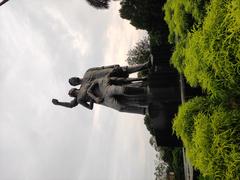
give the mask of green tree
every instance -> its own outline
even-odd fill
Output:
[[[240,135],[240,126],[239,122],[240,116],[240,110],[239,106],[232,106],[221,100],[207,97],[196,97],[181,105],[178,114],[174,119],[173,128],[177,135],[181,138],[186,149],[186,154],[193,166],[197,169],[205,176],[213,177],[213,179],[238,179],[240,173],[239,169],[240,165],[240,152],[239,148],[240,140],[239,133]]]
[[[97,9],[108,9],[109,7],[109,2],[110,4],[111,0],[86,0],[90,5]],[[118,0],[112,0],[115,1],[120,1]]]
[[[150,44],[149,39],[148,37],[144,37],[143,39],[138,42],[134,48],[129,50],[127,55],[128,55],[127,59],[125,60],[127,61],[129,65],[140,64],[141,64],[145,63],[150,60]],[[138,77],[142,77],[147,76],[148,72],[148,70],[145,70],[138,73]]]
[[[88,3],[92,6],[96,8],[97,9],[108,9],[109,8],[109,4],[110,0],[86,0],[87,2]]]
[[[153,30],[154,29],[159,29],[159,27],[161,27],[162,22],[164,23],[166,22],[162,21],[164,16],[162,9],[163,5],[165,1],[159,0],[122,0],[120,4],[121,4],[121,8],[119,11],[122,18],[129,20],[132,25],[139,29],[145,29],[149,31]]]
[[[144,37],[143,39],[136,43],[136,46],[132,49],[129,50],[127,56],[128,56],[126,60],[127,61],[129,65],[140,64],[144,63],[148,61],[150,57],[150,44],[149,39],[148,37]]]

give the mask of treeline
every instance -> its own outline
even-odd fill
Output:
[[[170,66],[170,59],[172,52],[173,46],[168,42],[168,38],[169,32],[168,26],[164,19],[165,15],[164,16],[163,6],[166,1],[152,0],[124,0],[119,4],[121,4],[120,15],[121,17],[130,21],[130,23],[138,29],[142,29],[148,31],[148,36],[139,41],[133,49],[129,50],[128,55],[127,61],[129,65],[136,64],[140,64],[150,60],[150,55],[153,55],[155,61],[156,61],[161,65]],[[171,172],[174,172],[175,179],[179,179],[180,180],[184,178],[183,167],[183,161],[182,152],[181,148],[165,147],[159,147],[156,149],[160,148],[163,155],[158,157],[159,163],[156,164],[155,173],[156,179],[164,176]],[[144,119],[144,123],[149,132],[154,136],[156,131],[153,126],[150,118],[147,114]],[[167,170],[163,167],[162,162],[166,162],[168,165]],[[144,72],[138,75],[141,76],[146,76],[148,72]]]
[[[196,97],[183,104],[180,108],[173,125],[176,134],[181,138],[186,149],[186,152],[192,163],[195,169],[199,169],[202,175],[201,179],[238,179],[240,176],[240,140],[239,136],[240,132],[240,27],[240,0],[234,0],[223,1],[215,0],[168,0],[164,1],[160,0],[121,0],[120,16],[125,19],[129,20],[132,25],[139,29],[147,30],[149,35],[149,41],[144,41],[150,44],[146,46],[146,51],[142,50],[140,51],[141,43],[137,44],[136,49],[130,52],[128,61],[132,59],[135,63],[138,56],[136,52],[142,52],[147,53],[138,57],[146,57],[151,53],[161,63],[171,63],[180,73],[184,74],[188,83],[193,87],[201,87],[206,95],[201,97]],[[151,132],[150,121],[146,116],[145,122]],[[107,4],[111,1],[107,0]]]
[[[130,21],[130,23],[138,29],[143,29],[148,31],[149,32],[158,30],[162,28],[163,28],[162,23],[166,24],[164,23],[166,22],[161,21],[162,18],[164,18],[164,14],[161,10],[163,6],[164,2],[165,1],[153,0],[124,0],[120,2],[121,6],[121,9],[119,10],[120,14],[121,17]]]
[[[120,1],[121,7],[119,11],[121,17],[130,21],[130,23],[138,29],[146,30],[148,32],[150,45],[151,54],[157,59],[162,61],[166,61],[168,62],[171,56],[172,52],[172,47],[168,42],[168,37],[169,31],[168,26],[164,19],[165,14],[164,16],[163,6],[166,1],[152,0],[123,0],[121,2]]]
[[[150,38],[150,52],[161,61],[166,61],[171,63],[179,72],[184,74],[188,83],[193,87],[201,87],[206,95],[202,97],[196,97],[182,105],[174,121],[174,128],[175,132],[182,140],[186,149],[187,155],[196,169],[199,169],[203,176],[202,179],[214,179],[218,178],[229,179],[237,179],[240,175],[240,140],[239,136],[240,132],[240,47],[240,0],[221,1],[215,0],[200,0],[196,1],[186,0],[166,0],[168,1],[140,0],[122,0],[121,5],[120,14],[122,18],[128,19],[136,28],[147,30]],[[153,131],[149,125],[150,121],[146,116],[145,123],[151,133]]]

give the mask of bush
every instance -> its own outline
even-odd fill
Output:
[[[182,148],[176,147],[161,147],[161,150],[163,150],[163,158],[162,156],[163,161],[167,163],[169,165],[168,170],[168,172],[174,172],[175,174],[175,178],[176,180],[180,180],[184,179],[184,169],[182,152]]]
[[[167,22],[170,30],[169,41],[172,43],[177,42],[171,61],[178,70],[185,75],[187,80],[191,86],[200,86],[210,95],[206,97],[197,97],[182,105],[179,110],[177,117],[174,120],[173,128],[176,133],[182,140],[186,149],[187,155],[195,168],[200,170],[203,175],[209,179],[237,179],[240,175],[240,151],[239,147],[240,143],[240,123],[239,125],[240,117],[240,49],[240,0],[221,1],[215,0],[208,1],[194,0],[168,0],[164,8],[166,14],[165,19]],[[202,8],[200,8],[200,4],[203,4]]]
[[[165,18],[164,18],[168,25],[170,31],[169,38],[169,42],[174,43],[175,43],[176,39],[181,40],[187,37],[187,32],[191,30],[192,29],[194,24],[201,24],[206,12],[205,7],[208,3],[208,0],[167,0],[167,1],[163,8],[165,12]]]
[[[195,168],[199,169],[204,176],[208,176],[216,178],[231,179],[237,179],[240,175],[240,152],[239,148],[240,140],[239,133],[240,135],[240,109],[238,108],[230,109],[227,105],[223,104],[218,105],[214,100],[202,97],[197,97],[182,105],[177,116],[174,120],[173,128],[176,133],[182,140],[186,149],[187,156],[190,160]]]
[[[121,6],[120,10],[119,10],[121,18],[129,20],[131,25],[135,26],[138,29],[143,29],[149,31],[155,30],[161,28],[163,16],[162,7],[164,3],[164,1],[154,0],[124,0],[120,2]]]
[[[203,22],[202,27],[197,30],[196,29],[188,33],[186,40],[177,44],[176,49],[172,57],[172,61],[177,69],[183,72],[191,86],[195,86],[199,85],[210,94],[222,98],[236,96],[240,96],[240,27],[240,1],[238,0],[224,1],[212,0],[208,8],[207,14]]]

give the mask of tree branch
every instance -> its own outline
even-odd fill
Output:
[[[2,0],[4,1],[0,2],[0,6],[1,6],[10,0]]]

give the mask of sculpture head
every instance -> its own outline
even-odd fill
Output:
[[[69,90],[68,95],[72,97],[77,97],[77,90],[79,89],[73,88]]]
[[[78,77],[71,77],[69,80],[70,85],[75,86],[80,85],[82,83],[82,79]]]

